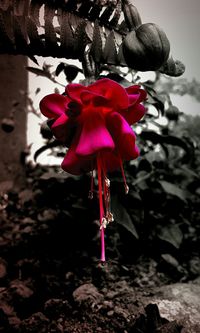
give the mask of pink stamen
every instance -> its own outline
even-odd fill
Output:
[[[106,217],[108,216],[110,209],[110,189],[108,183],[109,181],[107,177],[105,175],[104,178],[104,201],[106,213]]]
[[[104,216],[103,198],[102,193],[102,166],[100,154],[99,154],[97,158],[97,163],[98,181],[99,199],[100,217],[100,224],[101,242],[101,261],[104,262],[105,262],[105,246],[104,231],[104,227],[102,224],[102,223]]]
[[[101,162],[102,167],[103,181],[103,189],[104,199],[104,203],[106,214],[106,216],[109,209],[110,197],[110,189],[108,184],[109,180],[108,178],[107,178],[105,165],[103,159]]]

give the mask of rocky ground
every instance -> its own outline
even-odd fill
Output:
[[[99,231],[97,223],[98,215],[98,202],[95,198],[91,203],[88,198],[89,179],[64,178],[58,174],[57,179],[53,176],[52,170],[38,167],[27,174],[27,184],[25,188],[17,191],[12,189],[6,194],[1,193],[0,217],[0,332],[17,333],[48,333],[53,332],[64,333],[92,333],[96,332],[113,333],[200,333],[200,263],[197,256],[190,257],[190,271],[185,269],[188,265],[180,266],[169,257],[165,259],[165,266],[157,257],[140,248],[141,242],[136,242],[133,248],[129,248],[129,242],[122,243],[122,238],[119,238],[119,231],[114,223],[108,228],[106,237],[107,261],[103,266],[99,261]]]

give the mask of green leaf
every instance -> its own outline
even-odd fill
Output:
[[[120,83],[122,86],[125,81],[125,84],[130,82],[128,82],[128,81],[124,79],[125,78],[116,73],[110,72],[112,73],[109,73],[106,77],[119,83]]]
[[[61,64],[60,62],[56,68],[55,75],[56,76],[58,76],[63,70],[64,72],[64,69],[66,65],[65,63],[61,62]]]
[[[40,38],[39,34],[38,29],[35,23],[31,18],[27,17],[27,31],[30,42],[30,46],[35,54],[36,55],[41,54],[44,48],[44,46],[43,42]]]
[[[149,187],[149,186],[146,181],[148,179],[152,176],[152,172],[148,172],[143,170],[137,173],[137,178],[133,183],[134,187],[136,184],[140,190],[144,191],[148,189]]]
[[[169,254],[162,254],[161,256],[165,262],[174,267],[178,267],[179,265],[178,261],[174,257]]]
[[[121,1],[118,1],[116,7],[116,8],[114,12],[113,16],[109,23],[109,25],[111,28],[115,28],[117,25],[120,18],[120,17],[122,10],[122,6]]]
[[[107,37],[103,52],[103,56],[104,60],[107,64],[116,64],[118,60],[117,50],[116,47],[115,40],[115,36],[113,31],[111,31]]]
[[[117,223],[123,227],[129,232],[137,239],[139,239],[139,236],[133,223],[132,224],[132,220],[126,209],[121,203],[119,200],[119,198],[117,195],[113,195],[111,199],[111,209],[114,215],[114,219],[118,222]]]
[[[46,20],[45,23],[45,46],[50,50],[52,55],[53,55],[53,51],[54,53],[58,45],[57,43],[57,39],[55,30],[53,25],[51,21]]]
[[[99,19],[100,23],[100,25],[108,25],[108,23],[110,19],[113,14],[113,10],[112,6],[107,6],[103,13],[101,14]]]
[[[28,13],[29,6],[29,2],[25,0],[22,0],[18,1],[14,1],[14,16],[26,16]]]
[[[186,163],[186,161],[190,160],[192,156],[193,152],[191,148],[187,143],[186,141],[179,137],[178,137],[171,135],[163,135],[159,134],[152,130],[143,130],[140,135],[141,138],[146,141],[147,140],[151,141],[154,144],[160,144],[166,153],[167,153],[166,149],[163,145],[168,144],[174,146],[179,147],[183,149],[185,153],[182,157],[177,156],[178,159],[179,157],[179,160],[182,160],[182,163]]]
[[[45,22],[48,21],[52,22],[55,14],[55,6],[54,6],[49,3],[47,4],[46,2],[44,10],[44,20]]]
[[[179,249],[183,239],[183,235],[181,229],[176,225],[168,225],[161,228],[160,229],[158,233],[158,238],[166,242],[171,244],[172,245],[176,248]]]
[[[96,63],[100,63],[102,56],[102,42],[100,30],[99,24],[97,20],[96,19],[94,26],[93,34],[92,38],[92,42],[90,50],[90,52],[93,58]]]
[[[164,111],[165,107],[164,108],[165,98],[157,93],[148,82],[147,82],[143,84],[143,85],[146,90],[148,94],[148,97],[147,102],[152,105],[159,111],[161,112],[161,115],[164,115]]]
[[[40,179],[44,180],[48,180],[54,178],[52,179],[61,180],[65,180],[70,177],[69,176],[68,174],[64,172],[62,173],[56,172],[52,170],[49,171],[44,173],[40,176]]]
[[[53,20],[55,13],[55,7],[50,5],[51,4],[45,4],[44,14],[44,18],[45,24],[44,23],[45,33],[45,44],[46,48],[50,50],[51,53],[56,51],[57,46],[57,38],[55,29],[53,25]],[[51,55],[53,55],[52,53]]]
[[[32,0],[30,4],[30,16],[35,23],[39,28],[40,24],[40,18],[39,20],[40,12],[40,8],[42,7],[43,3],[43,1]]]
[[[186,201],[186,192],[178,187],[178,186],[171,183],[163,180],[164,181],[159,181],[159,182],[163,189],[166,193],[172,196],[178,197],[181,201]]]
[[[118,53],[117,58],[118,59],[117,63],[121,66],[127,66],[124,56],[122,46],[122,44],[121,44],[118,49]],[[130,86],[130,83],[129,84]]]
[[[23,26],[22,19],[17,17],[14,17],[13,20],[14,31],[15,37],[15,43],[17,47],[17,49],[22,50],[20,51],[25,52],[27,49],[27,44],[26,37],[23,32]]]
[[[74,35],[73,31],[69,22],[69,16],[70,14],[64,11],[61,11],[60,16],[60,40],[62,52],[65,57],[70,58],[70,57],[73,58],[74,46]]]
[[[119,25],[118,28],[118,32],[123,35],[126,35],[128,32],[129,31],[126,23],[124,19]]]
[[[86,33],[86,27],[87,23],[85,20],[81,20],[77,26],[74,35],[74,56],[75,57],[79,58],[77,59],[82,59],[84,55],[84,51],[86,46],[89,41],[88,37]]]
[[[74,65],[65,65],[64,72],[66,76],[66,78],[68,82],[72,82],[75,79],[79,72],[81,72],[83,71],[76,66]]]

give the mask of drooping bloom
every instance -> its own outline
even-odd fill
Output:
[[[96,168],[98,177],[100,215],[101,245],[102,247],[101,260],[105,262],[104,231],[107,223],[111,222],[113,219],[109,206],[109,181],[107,177],[107,172],[112,170],[121,169],[125,184],[125,188],[127,189],[123,168],[123,161],[127,161],[137,158],[139,154],[139,150],[135,143],[136,137],[131,127],[135,123],[139,121],[145,113],[146,108],[140,103],[146,99],[146,92],[137,85],[131,86],[125,89],[116,82],[109,79],[101,79],[88,86],[84,86],[80,84],[71,84],[67,85],[64,95],[56,94],[50,94],[43,98],[40,103],[40,107],[42,114],[51,120],[51,129],[55,137],[67,146],[68,150],[61,166],[66,172],[76,175],[79,175],[85,172],[93,172]],[[91,183],[93,185],[93,176]]]

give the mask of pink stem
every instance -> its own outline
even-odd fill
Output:
[[[97,163],[98,181],[99,199],[100,217],[100,225],[102,225],[102,220],[104,216],[103,200],[102,193],[102,168],[101,159],[99,155],[97,158]],[[105,248],[104,231],[104,227],[102,227],[100,231],[101,235],[101,261],[104,262],[105,262]]]

